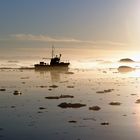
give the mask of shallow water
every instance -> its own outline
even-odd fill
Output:
[[[0,135],[1,139],[7,140],[16,139],[26,140],[31,139],[40,139],[44,140],[65,139],[72,140],[70,139],[90,140],[94,139],[98,140],[103,139],[107,140],[109,139],[138,140],[140,136],[139,132],[140,124],[140,104],[136,104],[135,101],[140,98],[140,89],[139,85],[140,81],[140,77],[134,73],[138,72],[140,71],[122,74],[118,73],[117,69],[97,69],[91,70],[69,69],[73,74],[66,71],[41,71],[29,70],[10,69],[6,70],[0,70],[0,88],[6,89],[6,91],[0,91],[0,129],[1,127]],[[57,106],[62,102],[87,104],[85,107],[77,108],[69,108],[63,109]],[[73,95],[75,98],[53,99],[45,99],[46,96],[59,96],[62,95]],[[96,106],[101,106],[101,110],[97,111],[89,110],[89,107]],[[112,106],[108,104],[113,101],[117,101],[122,104],[118,106]],[[109,89],[114,89],[110,92],[104,93],[95,93],[98,91],[108,90]],[[15,90],[21,91],[22,95],[15,95],[13,94]],[[109,125],[101,125],[101,123],[108,121]],[[54,88],[50,87],[52,85],[57,85],[58,87]],[[68,121],[76,121],[76,123],[71,123]],[[42,107],[45,109],[38,109]]]

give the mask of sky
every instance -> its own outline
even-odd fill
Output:
[[[57,46],[72,47],[91,47],[97,49],[134,49],[139,50],[140,40],[140,0],[0,0],[0,49],[11,47],[29,47],[49,46],[54,43]]]

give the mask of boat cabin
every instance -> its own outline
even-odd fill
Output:
[[[51,58],[50,65],[55,65],[60,63],[61,53],[59,57],[57,55],[53,58]]]

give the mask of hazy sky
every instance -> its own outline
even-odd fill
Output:
[[[108,46],[114,49],[119,48],[139,48],[140,42],[140,0],[0,0],[0,47],[15,46],[37,46],[45,45],[48,43],[52,44],[54,43],[59,45],[70,46],[80,46],[99,47],[103,48]]]

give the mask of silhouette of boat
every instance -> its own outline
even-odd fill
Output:
[[[54,58],[54,47],[52,47],[52,57],[48,59],[52,59],[50,60],[50,64],[48,64],[43,61],[38,64],[35,64],[34,66],[36,71],[37,70],[43,70],[58,69],[68,69],[68,66],[71,64],[68,62],[61,62],[61,56],[62,56],[60,53],[59,57],[57,54]]]

